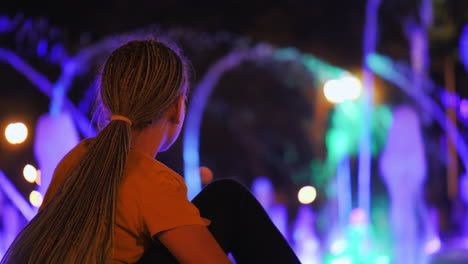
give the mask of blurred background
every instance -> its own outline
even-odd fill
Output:
[[[304,263],[325,263],[336,264],[369,263],[381,264],[468,263],[468,129],[468,0],[417,0],[239,1],[183,1],[115,0],[111,1],[40,1],[36,2],[4,1],[0,6],[0,126],[2,133],[0,140],[0,257],[21,229],[37,212],[54,168],[63,156],[82,139],[94,136],[98,130],[98,121],[94,116],[96,88],[95,78],[106,56],[119,44],[134,38],[166,38],[178,44],[193,65],[192,82],[185,128],[172,149],[158,155],[158,159],[185,177],[191,199],[206,184],[216,179],[233,178],[247,186],[256,196]],[[200,173],[199,167],[209,167],[213,173]]]

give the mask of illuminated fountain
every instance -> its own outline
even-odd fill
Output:
[[[294,221],[292,235],[292,241],[294,250],[303,264],[318,264],[323,263],[322,250],[320,239],[319,239],[315,229],[316,214],[310,205],[301,205],[298,210],[298,212]]]
[[[257,199],[270,217],[272,221],[285,238],[289,241],[288,222],[288,212],[286,206],[282,204],[275,202],[275,192],[274,187],[270,179],[266,177],[258,177],[254,179],[251,188],[253,194]]]
[[[327,157],[325,162],[330,178],[327,183],[334,188],[335,193],[326,197],[337,210],[330,214],[328,220],[333,230],[321,237],[315,227],[321,212],[308,205],[301,205],[294,221],[288,221],[286,206],[274,203],[274,188],[266,177],[258,177],[251,189],[267,211],[275,224],[292,245],[304,263],[352,263],[360,259],[360,263],[393,264],[392,258],[385,249],[378,252],[371,246],[378,245],[373,232],[371,186],[371,158],[380,154],[372,144],[386,137],[386,128],[392,118],[389,108],[383,105],[376,105],[372,100],[373,74],[377,74],[395,84],[417,102],[425,110],[439,122],[446,122],[444,112],[435,105],[422,90],[411,89],[415,82],[426,84],[430,81],[424,76],[411,74],[414,69],[408,68],[404,74],[391,61],[376,54],[375,50],[377,30],[375,20],[380,1],[369,0],[369,18],[365,50],[364,91],[360,86],[359,80],[347,71],[326,63],[311,55],[289,48],[278,48],[263,44],[230,51],[213,63],[195,86],[191,103],[188,110],[183,141],[184,171],[190,198],[194,197],[202,187],[199,169],[199,150],[200,130],[203,114],[212,92],[223,75],[246,61],[261,61],[266,58],[273,58],[278,62],[293,61],[307,69],[307,73],[317,79],[316,87],[324,87],[324,94],[333,105],[330,130],[326,133]],[[422,196],[422,187],[425,177],[424,145],[422,141],[419,120],[414,111],[407,107],[394,108],[395,114],[385,150],[381,158],[381,172],[391,198],[391,224],[395,241],[395,264],[420,264],[425,259],[423,252],[429,239],[432,253],[440,246],[440,240],[431,240],[430,233],[415,233],[417,220],[428,215]],[[109,50],[117,43],[110,39],[83,50],[75,56],[63,61],[63,75],[57,82],[52,82],[21,61],[19,57],[9,51],[0,49],[0,60],[7,62],[51,98],[50,111],[44,114],[37,124],[37,132],[35,141],[36,157],[44,175],[41,192],[47,188],[52,169],[61,157],[78,142],[80,134],[86,137],[93,136],[96,130],[83,111],[73,105],[66,95],[67,88],[80,68],[92,63],[91,57],[95,54]],[[448,131],[449,136],[461,143],[457,145],[457,149],[466,165],[466,146],[458,133]],[[357,193],[352,193],[351,179],[353,172],[351,165],[353,157],[358,157],[357,179]],[[27,204],[17,211],[29,220],[35,211]],[[59,141],[60,147],[49,149],[50,143]],[[15,206],[19,209],[24,202],[18,197]],[[15,197],[15,192],[9,192],[8,198]],[[406,145],[402,145],[401,137],[408,141]],[[329,260],[325,258],[326,253],[333,255]],[[8,210],[1,209],[5,216]],[[414,39],[418,40],[418,35],[413,35]],[[410,167],[408,156],[412,158]],[[375,131],[385,132],[379,135]],[[398,127],[406,128],[403,132]],[[1,188],[6,188],[2,181]],[[412,146],[409,150],[403,148]]]
[[[390,130],[386,146],[380,158],[380,168],[382,176],[390,195],[391,200],[390,212],[390,216],[392,227],[392,233],[394,237],[394,249],[395,263],[400,264],[417,264],[424,263],[424,254],[422,245],[426,242],[428,214],[424,199],[424,185],[426,177],[427,167],[424,146],[419,118],[417,113],[411,106],[399,106],[394,109],[393,121]]]

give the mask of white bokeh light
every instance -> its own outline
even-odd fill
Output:
[[[7,126],[5,130],[5,136],[8,142],[12,144],[18,144],[23,143],[26,139],[28,135],[28,130],[25,124],[20,122],[16,123],[12,123]]]
[[[23,175],[27,182],[33,183],[37,181],[38,176],[38,172],[35,167],[29,164],[27,164],[23,169]]]
[[[360,97],[362,90],[362,86],[361,81],[357,78],[350,75],[346,75],[339,79],[335,79],[329,80],[324,84],[324,94],[326,98],[329,102],[336,103],[340,103],[346,100],[354,100]]]
[[[330,247],[330,252],[335,255],[338,255],[342,253],[346,250],[346,241],[343,239],[338,239],[334,241],[333,242]]]

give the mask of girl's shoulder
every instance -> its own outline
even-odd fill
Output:
[[[183,177],[167,166],[151,157],[139,152],[131,150],[129,153],[127,160],[126,172],[125,179],[143,188],[149,187],[156,189],[172,189],[176,190],[181,189],[186,192],[186,186]]]

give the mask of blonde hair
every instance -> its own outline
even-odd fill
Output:
[[[154,40],[134,40],[126,43],[112,52],[104,65],[100,78],[100,92],[98,98],[108,115],[120,115],[130,119],[131,123],[121,120],[112,120],[97,135],[77,165],[72,169],[63,185],[44,209],[37,214],[19,234],[6,253],[1,263],[110,263],[113,258],[114,226],[117,196],[120,184],[123,177],[130,144],[131,128],[139,129],[158,120],[177,100],[182,95],[186,95],[188,84],[188,63],[175,46]]]

